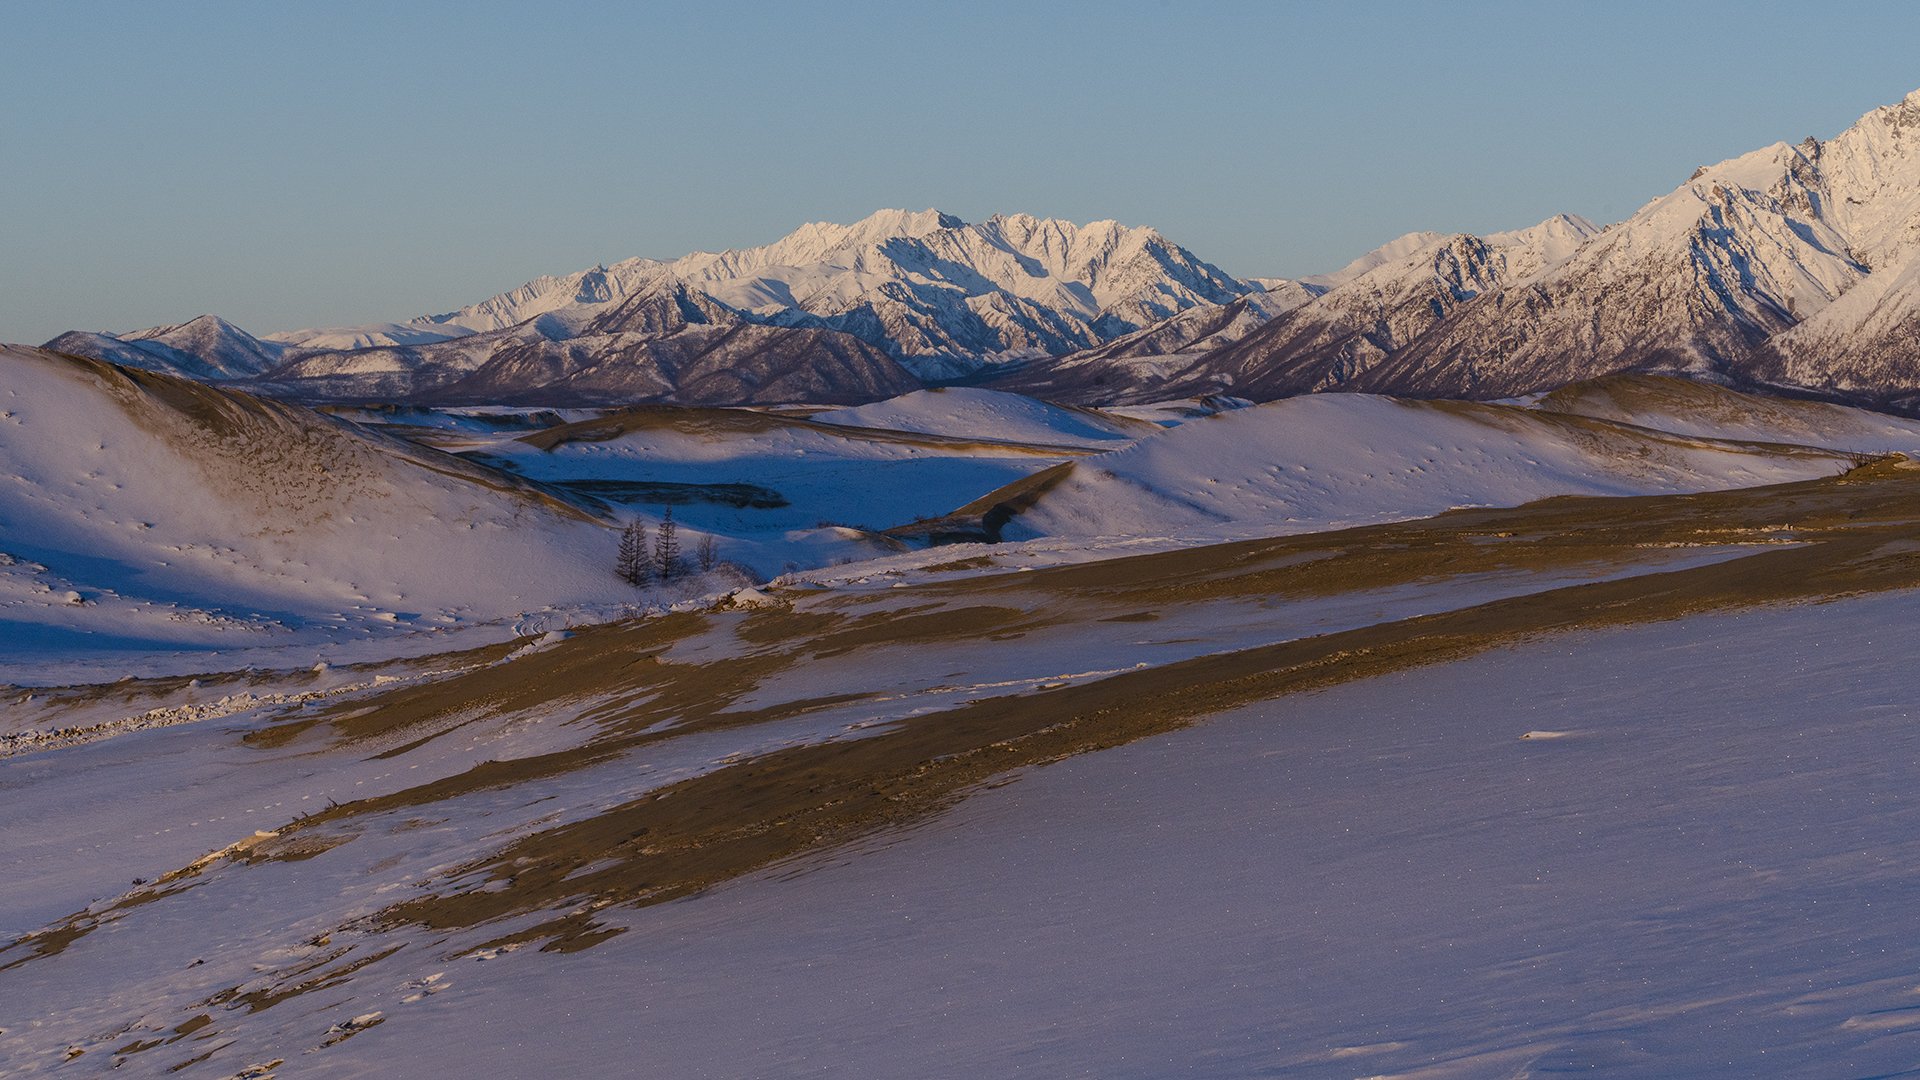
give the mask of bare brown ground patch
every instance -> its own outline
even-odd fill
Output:
[[[115,682],[22,688],[11,704],[8,719],[20,723],[21,734],[0,734],[0,758],[64,748],[112,735],[158,710],[216,703],[220,698],[258,692],[258,696],[237,706],[236,711],[274,713],[303,707],[302,695],[338,693],[343,700],[333,707],[340,708],[377,679],[443,678],[459,670],[494,663],[525,641],[515,640],[455,652],[338,664],[326,668],[255,669],[123,679]],[[268,747],[282,744],[303,728],[299,724],[253,732],[252,745]],[[51,726],[76,713],[93,714],[90,720]],[[333,690],[323,687],[325,679],[341,684]]]
[[[829,424],[790,413],[776,413],[740,408],[664,405],[637,406],[592,419],[554,426],[522,437],[519,441],[548,452],[569,443],[610,441],[637,432],[668,432],[714,438],[761,434],[785,430],[807,431],[847,441],[895,444],[948,452],[1009,452],[1048,456],[1086,456],[1102,451],[1085,447],[1004,440],[976,439],[879,428]]]

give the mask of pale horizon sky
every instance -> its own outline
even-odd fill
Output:
[[[442,3],[407,4],[0,3],[0,26],[0,341],[41,342],[68,328],[126,330],[215,312],[256,333],[401,319],[469,304],[535,277],[622,259],[766,244],[809,220],[851,221],[882,207],[941,208],[974,222],[1001,211],[1149,225],[1236,276],[1295,276],[1324,271],[1408,230],[1495,232],[1571,211],[1607,224],[1684,181],[1693,168],[1781,140],[1833,136],[1865,112],[1920,86],[1920,7],[1891,3],[1301,4],[1060,3],[697,5]]]

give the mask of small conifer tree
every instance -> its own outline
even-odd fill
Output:
[[[618,576],[633,586],[643,586],[654,576],[655,570],[653,548],[649,542],[648,531],[643,523],[636,521],[629,523],[623,531],[616,569]]]
[[[680,554],[676,523],[673,519],[671,507],[667,506],[655,541],[653,555],[661,581],[671,581],[680,571]]]

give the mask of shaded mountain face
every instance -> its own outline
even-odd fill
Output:
[[[1323,390],[1345,389],[1356,375],[1380,364],[1460,308],[1514,280],[1524,280],[1565,259],[1600,230],[1587,220],[1562,214],[1531,228],[1483,236],[1414,233],[1395,239],[1336,272],[1296,282],[1222,306],[1181,313],[1156,326],[1075,354],[990,376],[989,386],[1084,403],[1123,404],[1223,393],[1264,400]]]
[[[1467,235],[1403,237],[1349,266],[1352,276],[1334,275],[1340,282],[1318,298],[1207,357],[1205,372],[1239,395],[1267,399],[1303,392],[1344,388],[1481,299],[1557,265],[1600,230],[1583,219],[1561,215],[1528,229],[1482,237]]]
[[[248,386],[276,396],[313,401],[399,401],[440,404],[611,405],[664,401],[692,404],[860,403],[916,390],[920,383],[883,351],[852,335],[815,328],[757,324],[680,282],[666,280],[597,313],[551,311],[506,328],[421,345],[301,354]]]
[[[1021,363],[1001,365],[981,372],[975,381],[1003,390],[1075,402],[1111,405],[1138,404],[1227,391],[1233,379],[1214,370],[1208,361],[1213,352],[1235,343],[1322,293],[1322,288],[1289,281],[1287,287],[1252,293],[1227,303],[1192,308],[1102,344],[1062,356],[1044,356]]]

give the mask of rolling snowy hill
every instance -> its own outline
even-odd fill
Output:
[[[1060,466],[1037,489],[1030,481],[974,503],[984,514],[1004,505],[997,529],[1000,537],[1225,537],[1332,528],[1432,514],[1463,506],[1511,506],[1553,496],[1653,494],[1755,486],[1834,475],[1859,463],[1855,451],[1786,445],[1779,435],[1764,443],[1684,436],[1562,412],[1493,404],[1420,401],[1345,394],[1305,396],[1194,421],[1123,449]],[[1920,423],[1850,433],[1852,445],[1876,452],[1920,448]]]
[[[1056,405],[1014,394],[970,388],[952,387],[920,391],[874,404],[817,413],[811,419],[829,424],[919,432],[963,438],[1003,439],[1016,442],[1108,448],[1159,432],[1158,424],[1097,411]]]
[[[351,643],[359,638],[506,621],[556,605],[603,603],[610,525],[515,478],[298,407],[170,376],[23,349],[0,350],[0,632],[14,652],[97,652]]]

